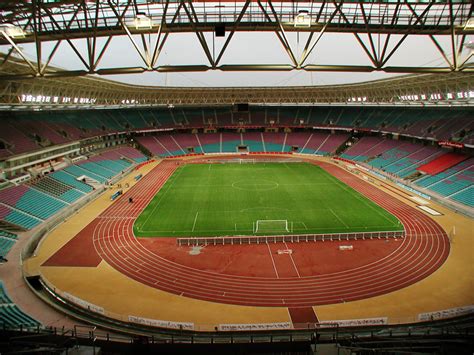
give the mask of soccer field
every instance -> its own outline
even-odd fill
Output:
[[[174,236],[274,235],[287,234],[306,234],[367,231],[394,231],[403,229],[396,218],[377,205],[329,174],[319,167],[308,163],[275,163],[231,164],[190,164],[179,167],[140,215],[134,226],[135,235],[141,237]]]

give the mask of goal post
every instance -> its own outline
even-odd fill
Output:
[[[258,220],[253,223],[253,234],[262,233],[289,233],[293,232],[293,222],[289,222],[288,220]]]
[[[239,159],[239,164],[255,164],[256,162],[256,160],[254,159]]]

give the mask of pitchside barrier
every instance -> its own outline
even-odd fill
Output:
[[[283,159],[275,157],[275,158],[256,157],[254,158],[224,158],[220,159],[214,158],[204,162],[204,163],[225,164],[240,164],[261,163],[300,163],[305,161],[303,159],[285,158]]]
[[[178,246],[221,245],[258,244],[292,242],[290,243],[310,242],[342,241],[376,239],[403,238],[405,234],[404,231],[384,231],[380,232],[363,232],[343,233],[321,234],[284,235],[276,236],[233,236],[211,237],[191,237],[177,238],[177,242]]]

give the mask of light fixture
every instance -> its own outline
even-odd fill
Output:
[[[5,35],[6,35],[11,38],[23,38],[25,37],[25,33],[21,27],[8,23],[3,23],[5,24],[0,24],[0,32]]]
[[[134,18],[133,26],[137,29],[150,29],[153,27],[152,20],[151,18],[144,13],[137,13],[137,15],[135,19]]]
[[[294,27],[305,27],[303,28],[310,27],[311,25],[311,16],[310,16],[308,11],[306,10],[300,10],[294,19]]]
[[[464,47],[469,49],[474,50],[474,41],[469,41],[468,43],[464,44]]]

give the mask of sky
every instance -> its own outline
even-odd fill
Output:
[[[394,76],[383,72],[364,73],[308,72],[297,70],[286,72],[224,72],[216,70],[196,73],[167,73],[148,72],[141,74],[103,76],[109,79],[139,85],[164,86],[188,86],[211,87],[330,85],[374,80]],[[274,33],[236,32],[219,64],[291,64],[288,55]],[[370,61],[353,34],[345,34],[325,33],[307,60],[306,64],[341,64],[371,65]],[[441,54],[428,36],[408,36],[386,65],[393,66],[438,66],[446,64]],[[158,61],[158,65],[208,65],[209,63],[194,33],[170,34]],[[127,35],[113,38],[108,49],[100,62],[99,68],[139,66],[145,65]],[[84,69],[84,66],[67,42],[63,41],[50,64],[65,69]],[[291,47],[298,58],[306,43],[307,33],[287,33]],[[217,56],[226,38],[216,38],[213,33],[206,33],[206,39],[212,52]],[[34,44],[25,44],[20,47],[32,61],[36,57]],[[450,36],[436,36],[450,57]],[[73,40],[82,56],[87,57],[86,44],[85,40]],[[42,49],[43,61],[47,58],[55,42],[45,42]],[[375,46],[383,47],[386,35],[374,36]],[[401,36],[392,36],[387,51],[393,48]],[[462,53],[462,58],[467,57],[471,49],[465,48]],[[99,38],[98,49],[105,43],[106,38]],[[141,48],[141,37],[134,36],[135,41]],[[368,35],[361,35],[364,42],[368,45]],[[0,50],[5,53],[8,47],[2,46]],[[467,41],[474,40],[474,36],[468,36]],[[150,35],[151,44],[156,40]]]

